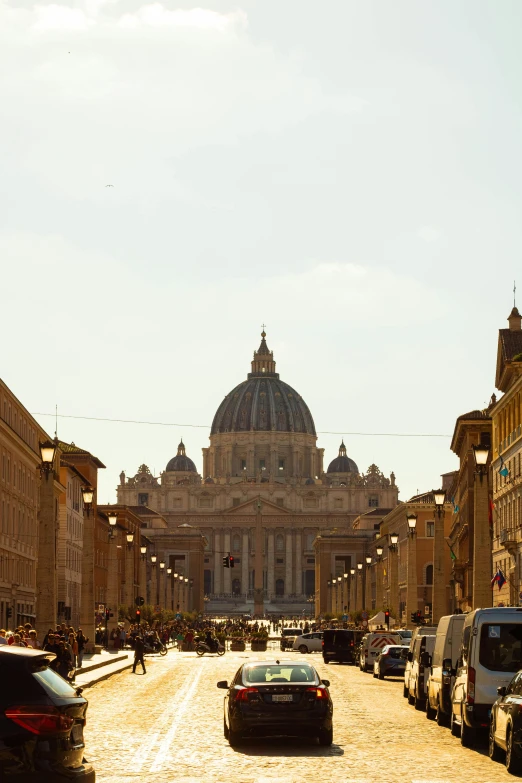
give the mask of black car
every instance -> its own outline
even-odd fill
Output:
[[[497,689],[499,697],[493,705],[491,710],[489,734],[489,755],[491,759],[498,761],[504,756],[507,769],[511,774],[522,774],[522,671],[519,671],[513,678],[507,687],[503,685]]]
[[[365,632],[361,631],[346,629],[325,629],[323,635],[323,643],[322,647],[323,661],[327,664],[334,660],[340,663],[348,663],[355,664],[358,656],[358,650],[361,639]]]
[[[51,653],[25,648],[3,645],[0,649],[0,780],[23,783],[95,783],[95,770],[84,761],[85,748],[83,734],[88,703],[81,695],[81,689],[75,689],[49,666],[55,655]]]
[[[237,746],[243,737],[271,737],[275,736],[318,737],[321,745],[331,745],[333,740],[333,706],[328,689],[329,681],[320,679],[314,667],[307,663],[255,661],[241,666],[230,684],[226,681],[217,682],[217,687],[228,690],[224,700],[224,733],[231,746]]]

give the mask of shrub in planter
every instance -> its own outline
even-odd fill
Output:
[[[245,651],[246,647],[246,644],[243,638],[235,637],[237,638],[232,638],[230,645],[230,650],[233,651]]]
[[[268,634],[266,630],[260,630],[262,631],[254,632],[251,636],[251,649],[254,651],[266,651],[267,649]]]

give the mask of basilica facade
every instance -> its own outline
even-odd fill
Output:
[[[221,602],[231,601],[246,608],[261,580],[255,576],[256,540],[262,544],[262,583],[266,610],[301,611],[316,593],[316,558],[314,542],[321,533],[334,530],[349,535],[351,545],[338,556],[332,551],[331,573],[349,568],[364,555],[369,541],[368,531],[353,530],[354,519],[376,508],[394,509],[398,502],[398,490],[393,472],[388,479],[374,464],[363,474],[348,455],[344,442],[325,470],[324,449],[318,447],[314,419],[302,396],[280,378],[263,330],[261,343],[252,360],[250,373],[223,399],[216,412],[210,432],[210,444],[204,448],[201,473],[180,441],[177,451],[159,477],[153,476],[145,463],[132,478],[120,473],[118,503],[130,506],[145,506],[161,515],[163,523],[143,532],[153,540],[156,553],[175,569],[191,577],[183,568],[184,552],[169,550],[173,532],[181,526],[205,537],[202,569],[204,594],[211,603],[206,606],[218,610]],[[229,553],[234,557],[234,569],[223,569],[223,556]]]

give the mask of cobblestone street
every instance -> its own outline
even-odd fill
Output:
[[[241,664],[249,658],[273,658],[283,654],[228,653],[223,657],[196,658],[195,653],[178,653],[171,650],[166,658],[147,659],[147,676],[126,671],[85,691],[90,703],[86,731],[87,757],[95,766],[99,783],[223,781],[238,783],[260,783],[264,781],[314,781],[344,783],[481,783],[499,783],[513,779],[501,764],[490,761],[483,746],[479,751],[462,748],[459,741],[406,703],[400,681],[379,681],[351,666],[324,665],[319,654],[307,656],[322,676],[331,681],[330,689],[334,703],[334,745],[329,749],[306,741],[250,740],[236,750],[231,749],[223,735],[223,692],[216,688],[216,681],[231,678]],[[290,653],[284,657],[301,658],[300,654]]]

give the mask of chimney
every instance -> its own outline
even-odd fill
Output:
[[[522,327],[522,318],[517,308],[514,306],[508,319],[509,329],[511,331],[521,331]]]

